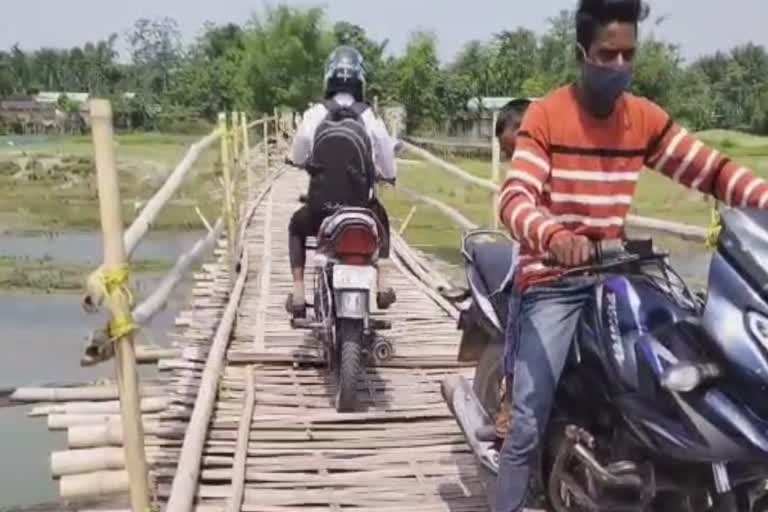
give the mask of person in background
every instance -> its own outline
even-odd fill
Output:
[[[503,160],[510,161],[515,151],[517,137],[524,114],[532,100],[525,98],[517,98],[508,102],[500,109],[495,126],[495,136],[499,142]],[[477,430],[476,437],[481,441],[494,443],[496,450],[500,449],[508,429],[510,406],[507,394],[503,388],[501,392],[499,408],[493,425],[484,425]],[[510,380],[507,376],[503,386],[505,389]]]
[[[369,207],[383,227],[379,257],[388,259],[390,248],[389,218],[384,207],[373,194],[372,182],[367,190],[359,190],[351,185],[358,177],[337,176],[350,170],[371,177],[370,181],[376,180],[394,184],[397,176],[396,155],[397,141],[389,135],[385,125],[365,100],[366,77],[363,57],[355,48],[341,45],[333,51],[327,61],[324,80],[324,101],[311,106],[302,116],[291,147],[289,161],[294,165],[305,168],[311,174],[307,203],[295,212],[289,223],[289,257],[293,280],[293,289],[286,302],[286,309],[296,318],[304,318],[306,314],[304,271],[306,260],[306,238],[317,234],[322,222],[333,210],[329,203]],[[396,300],[394,289],[385,285],[384,272],[378,272],[379,277],[377,299],[379,309],[388,309]],[[341,131],[337,122],[346,116],[358,122],[345,125]],[[338,145],[340,134],[351,135]],[[323,137],[318,137],[319,131],[327,129]],[[364,161],[356,160],[358,150]],[[345,183],[340,191],[337,183]],[[360,163],[365,169],[357,169]]]
[[[581,73],[579,82],[561,87],[529,106],[521,125],[507,177],[500,194],[499,211],[501,221],[521,246],[521,256],[515,279],[506,336],[505,367],[507,375],[513,375],[511,423],[501,451],[496,493],[496,512],[518,512],[525,506],[532,467],[548,422],[556,390],[585,301],[593,294],[594,280],[588,276],[561,278],[564,270],[588,264],[594,241],[624,238],[625,223],[642,169],[652,168],[683,186],[711,195],[727,205],[764,208],[768,203],[768,184],[752,172],[699,141],[655,103],[626,92],[630,84],[637,50],[639,22],[648,14],[648,8],[638,0],[581,0],[576,13],[576,51]]]
[[[508,102],[500,109],[495,127],[495,135],[499,142],[504,160],[510,160],[514,152],[518,132],[525,112],[532,100],[525,98],[517,98]]]

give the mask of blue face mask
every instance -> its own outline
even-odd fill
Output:
[[[626,64],[619,67],[600,65],[585,59],[582,64],[582,84],[586,99],[591,109],[598,115],[607,115],[612,111],[616,101],[630,86],[633,74],[633,68],[631,64]]]

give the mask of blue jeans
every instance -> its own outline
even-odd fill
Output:
[[[594,280],[589,278],[569,278],[549,285],[531,288],[522,294],[512,294],[506,335],[505,366],[512,380],[511,398],[512,405],[509,429],[500,454],[499,468],[497,480],[495,512],[518,512],[523,510],[526,501],[531,468],[537,454],[541,439],[545,432],[558,383],[574,338],[583,307],[594,286]]]

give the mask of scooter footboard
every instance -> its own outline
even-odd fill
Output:
[[[492,443],[480,441],[477,437],[476,433],[480,427],[489,424],[491,420],[473,390],[470,382],[462,376],[455,375],[445,379],[441,384],[441,390],[444,398],[464,435],[471,449],[482,465],[494,474],[498,473],[498,453],[493,448]]]

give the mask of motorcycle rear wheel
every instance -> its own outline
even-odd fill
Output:
[[[336,335],[338,339],[339,353],[336,405],[337,412],[353,412],[357,404],[357,394],[358,380],[361,370],[363,360],[362,347],[364,335],[363,321],[344,319],[338,321]]]

